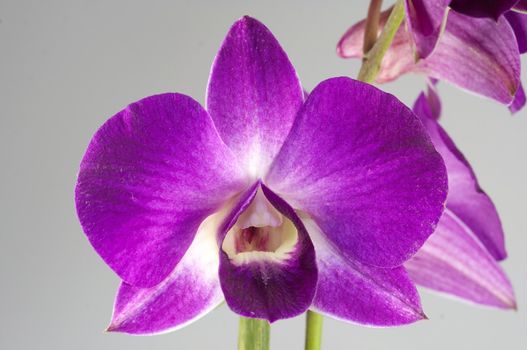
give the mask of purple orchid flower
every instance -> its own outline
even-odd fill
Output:
[[[428,57],[436,46],[446,21],[449,8],[463,15],[474,17],[486,17],[491,18],[497,21],[500,16],[508,12],[517,5],[521,7],[523,4],[518,4],[518,0],[412,0],[405,0],[406,16],[406,20],[409,30],[416,52],[418,58],[424,58]]]
[[[446,3],[433,2],[434,6],[427,7],[429,18],[441,19],[434,22],[434,26],[423,24],[420,20],[423,9],[414,7],[407,9],[406,25],[400,27],[382,62],[377,82],[382,83],[394,80],[404,74],[412,72],[426,75],[431,78],[444,80],[461,88],[492,99],[509,106],[513,112],[518,110],[524,105],[523,92],[520,82],[520,73],[521,67],[520,54],[525,48],[527,21],[527,15],[510,12],[496,20],[485,18],[474,18],[451,11],[446,17]],[[359,58],[363,56],[362,47],[365,21],[361,21],[350,28],[338,43],[337,50],[340,56],[346,58]],[[380,27],[384,26],[390,11],[382,12]],[[415,60],[415,45],[423,51],[418,51],[417,57],[427,57]],[[430,31],[430,36],[422,35],[426,26]]]
[[[414,257],[404,265],[413,280],[419,285],[479,304],[501,308],[517,308],[513,289],[505,273],[498,263],[507,257],[505,248],[503,231],[497,211],[490,198],[483,192],[469,163],[437,121],[440,115],[440,101],[435,89],[431,84],[427,94],[423,93],[418,97],[413,110],[422,120],[437,150],[442,156],[446,164],[449,181],[449,191],[445,210],[435,232]]]
[[[264,25],[246,16],[232,26],[215,59],[208,86],[206,110],[190,97],[175,93],[151,96],[134,103],[108,120],[95,134],[82,161],[76,189],[77,212],[83,229],[95,250],[123,281],[119,289],[109,330],[137,334],[153,334],[177,329],[201,317],[225,300],[230,308],[240,315],[273,321],[298,315],[310,308],[339,319],[377,326],[390,326],[410,323],[424,318],[416,288],[401,265],[415,253],[434,230],[444,208],[447,189],[446,168],[418,117],[395,97],[365,83],[346,78],[331,78],[319,84],[304,102],[302,88],[295,71],[276,39]]]

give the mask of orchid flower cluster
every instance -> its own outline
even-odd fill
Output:
[[[417,73],[439,80],[443,80],[473,93],[492,99],[509,107],[512,113],[518,112],[526,103],[525,94],[520,81],[520,54],[527,52],[527,14],[521,12],[527,10],[527,1],[512,1],[494,0],[490,1],[470,0],[405,0],[405,16],[404,23],[396,33],[393,42],[383,59],[376,81],[382,83],[392,81],[407,73]],[[364,20],[352,26],[343,36],[337,45],[337,53],[344,58],[361,58],[363,54],[362,47],[366,21]],[[380,13],[379,27],[382,31],[392,8]]]
[[[430,77],[427,90],[419,95],[412,110],[395,97],[369,84],[343,76],[322,81],[309,94],[305,93],[292,63],[269,29],[252,17],[243,17],[232,25],[213,62],[204,106],[184,94],[168,93],[143,98],[114,115],[95,133],[82,160],[75,193],[78,216],[86,236],[99,255],[122,280],[108,331],[136,334],[156,334],[178,329],[204,316],[225,301],[230,309],[242,317],[272,322],[311,312],[358,324],[374,326],[399,326],[426,318],[415,284],[472,302],[505,309],[517,307],[512,287],[499,262],[507,257],[500,218],[490,198],[481,189],[471,166],[439,123],[441,104],[436,85],[440,79],[507,105],[515,113],[526,103],[520,81],[520,54],[526,49],[527,16],[515,11],[527,8],[527,1],[406,0],[405,17],[383,59],[376,82],[384,83],[412,71]],[[340,56],[362,58],[366,21],[353,25],[337,44]],[[379,15],[379,32],[394,10],[389,9]]]

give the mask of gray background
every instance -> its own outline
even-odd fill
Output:
[[[0,349],[182,349],[235,348],[237,317],[224,305],[201,320],[178,332],[152,337],[138,337],[102,333],[109,319],[118,280],[91,248],[80,229],[74,210],[73,190],[79,162],[91,136],[104,121],[127,104],[145,96],[168,91],[183,92],[203,102],[210,65],[223,37],[232,23],[242,15],[249,14],[263,21],[274,33],[290,56],[306,88],[310,91],[320,80],[337,75],[357,75],[359,62],[340,60],[335,53],[335,43],[348,26],[365,15],[368,1],[143,1],[0,1]],[[510,257],[504,265],[516,289],[520,311],[508,312],[481,308],[424,292],[423,303],[430,320],[397,329],[371,329],[326,319],[323,346],[328,349],[519,349],[527,343],[526,221],[527,175],[525,152],[527,148],[527,110],[512,118],[505,107],[440,84],[444,105],[444,125],[472,163],[484,188],[491,194],[502,215]],[[291,320],[276,322],[272,331],[273,349],[301,349],[303,342],[303,316]],[[384,87],[410,105],[424,84],[422,77],[410,76]]]

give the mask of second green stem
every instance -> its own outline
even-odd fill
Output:
[[[366,53],[358,76],[358,80],[370,83],[374,82],[379,72],[382,60],[386,52],[390,46],[404,18],[405,13],[403,0],[398,0],[394,6],[385,25],[380,35],[371,49]]]
[[[238,346],[238,350],[268,350],[270,341],[270,325],[268,321],[259,319],[240,317],[239,323]]]
[[[315,312],[311,311],[307,311],[306,320],[306,329],[305,350],[319,350],[321,347],[321,340],[322,332],[323,316]]]

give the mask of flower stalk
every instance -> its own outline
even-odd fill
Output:
[[[368,16],[367,14],[365,29],[363,45],[363,51],[365,55],[371,50],[375,43],[377,39],[380,16],[380,12],[382,4],[382,0],[371,0],[368,11]]]
[[[269,350],[270,334],[270,325],[268,321],[260,319],[240,317],[238,339],[238,350]]]
[[[358,76],[358,80],[370,83],[374,82],[378,74],[383,57],[390,46],[397,31],[402,23],[404,16],[404,0],[398,0],[394,6],[386,23],[380,35],[371,48],[364,56],[363,62]],[[365,31],[365,39],[368,34],[368,30]]]
[[[306,326],[305,349],[308,350],[320,350],[321,348],[322,327],[323,321],[323,317],[322,315],[312,311],[308,311],[306,317]]]

